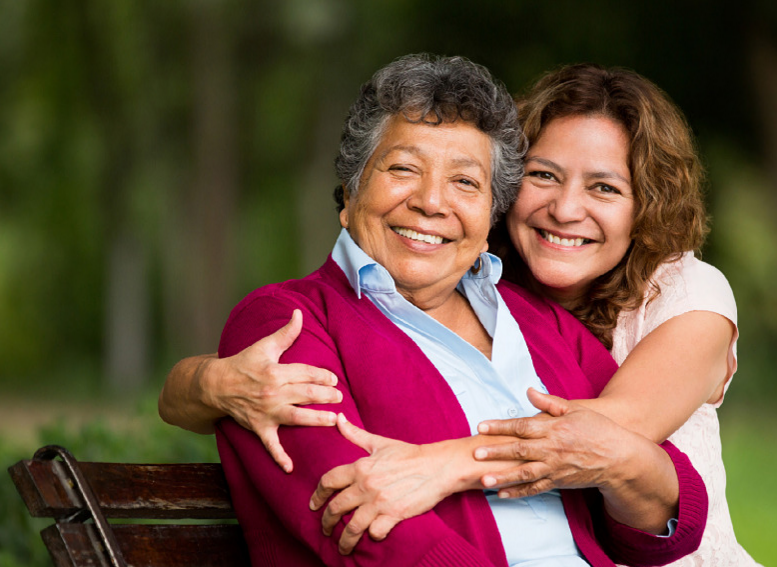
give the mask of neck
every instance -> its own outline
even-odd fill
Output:
[[[574,293],[567,293],[561,290],[539,285],[541,295],[556,302],[568,311],[570,311],[579,306],[584,300],[586,294]]]
[[[492,346],[492,338],[485,329],[467,299],[455,289],[443,299],[426,305],[419,304],[406,294],[401,293],[406,299],[421,309],[428,315],[469,343],[490,359]]]

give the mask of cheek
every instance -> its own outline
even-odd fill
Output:
[[[634,214],[633,207],[629,207],[628,209],[624,210],[618,218],[614,219],[613,225],[617,231],[619,241],[627,248],[631,241],[632,232],[634,227]]]
[[[527,225],[528,213],[525,200],[519,204],[518,200],[508,211],[506,220],[508,233],[511,241],[518,252],[522,255],[523,244],[525,244],[530,235],[531,231]]]

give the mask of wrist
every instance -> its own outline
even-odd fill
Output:
[[[599,489],[604,498],[605,509],[610,516],[619,523],[633,527],[649,533],[660,534],[665,533],[668,520],[677,517],[679,498],[679,482],[671,459],[664,450],[654,443],[641,437],[639,443],[628,443],[629,451],[608,472],[608,478],[601,483]]]
[[[219,389],[223,384],[225,373],[224,367],[225,363],[225,359],[221,359],[214,355],[203,357],[199,363],[195,371],[192,383],[192,396],[205,411],[212,416],[214,420],[220,417],[224,417],[228,413],[220,405]]]
[[[438,462],[440,463],[440,474],[444,479],[443,484],[448,492],[446,496],[455,493],[471,490],[480,490],[484,488],[481,482],[482,475],[499,468],[496,462],[492,461],[481,462],[474,459],[473,455],[476,448],[482,444],[480,436],[471,436],[473,437],[448,440],[433,444],[442,455]]]

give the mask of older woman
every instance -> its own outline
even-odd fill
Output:
[[[572,316],[512,286],[495,287],[501,269],[498,259],[484,253],[491,220],[510,203],[520,172],[520,135],[511,101],[504,89],[495,85],[485,70],[459,58],[434,60],[409,56],[384,68],[364,87],[347,120],[337,166],[342,183],[340,220],[344,228],[327,263],[307,278],[257,289],[234,309],[224,329],[218,354],[230,357],[283,325],[297,308],[304,314],[304,328],[283,359],[322,367],[337,375],[343,416],[375,434],[440,450],[449,465],[435,471],[449,480],[433,509],[399,524],[383,543],[364,539],[350,556],[340,554],[337,541],[343,534],[343,524],[336,524],[334,540],[321,532],[321,513],[308,510],[309,499],[324,472],[361,459],[366,453],[331,428],[284,428],[279,435],[297,467],[288,475],[275,466],[258,437],[229,418],[218,422],[217,439],[233,500],[254,561],[283,565],[354,564],[409,565],[528,565],[550,560],[559,565],[612,565],[612,559],[637,564],[666,563],[697,546],[706,513],[706,494],[695,471],[671,445],[661,448],[592,411],[569,404],[557,419],[566,425],[548,439],[548,444],[571,443],[596,462],[596,474],[582,484],[591,488],[504,502],[471,487],[472,479],[458,476],[457,460],[467,452],[446,450],[478,438],[467,437],[483,418],[533,414],[525,394],[529,387],[570,398],[596,397],[616,368],[608,353]],[[514,462],[480,464],[492,471],[514,466]],[[652,536],[664,532],[670,518],[669,538]]]

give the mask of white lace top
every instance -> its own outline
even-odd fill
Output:
[[[638,310],[621,313],[614,333],[612,355],[620,365],[640,340],[667,320],[690,311],[708,311],[720,314],[737,324],[736,304],[730,286],[722,273],[712,266],[697,259],[689,252],[676,262],[665,264],[658,269],[653,279],[660,286],[661,294],[648,304],[644,303]],[[706,484],[709,500],[708,520],[700,547],[697,551],[670,565],[677,567],[737,567],[758,565],[736,541],[725,494],[725,471],[722,459],[719,426],[716,409],[724,401],[722,396],[715,404],[705,404],[696,411],[680,429],[670,436],[669,440],[687,454]],[[735,332],[729,351],[729,367],[725,389],[729,386],[731,377],[736,369],[736,342],[739,332]]]

